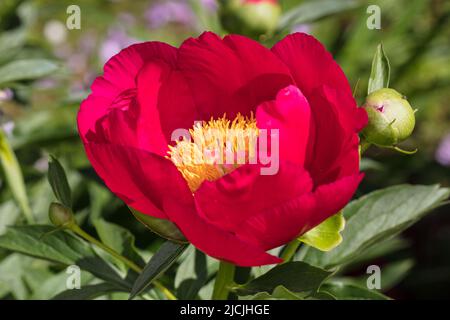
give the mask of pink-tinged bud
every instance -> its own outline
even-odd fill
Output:
[[[271,35],[276,29],[281,13],[281,8],[276,0],[221,0],[219,14],[224,29],[231,33],[240,34],[256,38],[262,35]]]
[[[415,120],[414,111],[404,96],[392,89],[384,88],[373,92],[367,96],[364,106],[369,118],[369,122],[362,132],[367,142],[384,147],[391,147],[408,138],[412,133],[415,126]]]

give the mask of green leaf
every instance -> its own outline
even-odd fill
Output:
[[[47,266],[45,270],[40,272],[40,276],[36,276],[36,271],[32,272],[28,272],[25,276],[27,284],[32,292],[28,299],[35,300],[47,300],[52,299],[55,295],[63,292],[67,290],[68,273],[64,269],[60,272],[55,274],[54,271]],[[88,285],[94,278],[90,273],[86,272],[80,272],[80,284],[81,288]],[[49,264],[43,261],[38,261],[42,264]],[[39,264],[34,261],[33,265]]]
[[[6,231],[8,226],[13,225],[16,221],[20,215],[20,211],[16,204],[11,200],[9,200],[0,204],[0,235],[4,234]]]
[[[313,266],[312,266],[304,262],[297,261],[278,265],[261,276],[252,280],[247,284],[238,286],[234,288],[238,295],[250,295],[265,292],[271,295],[278,286],[282,286],[288,290],[297,293],[302,293],[306,295],[313,294],[316,292],[324,280],[333,273]]]
[[[362,158],[360,162],[360,171],[369,171],[367,170],[381,171],[385,169],[382,163],[379,162],[369,158]]]
[[[396,261],[388,264],[382,268],[381,285],[381,291],[385,292],[393,288],[403,280],[408,274],[414,265],[414,261],[411,259],[403,259],[405,260]]]
[[[126,292],[121,288],[109,283],[98,283],[100,284],[88,285],[83,286],[79,289],[70,289],[62,292],[53,297],[52,300],[91,300],[101,296],[107,294],[118,292]]]
[[[0,35],[0,64],[4,64],[5,62],[9,61],[13,58],[15,54],[17,54],[25,42],[26,38],[26,32],[25,28],[22,27],[9,31],[2,30],[2,32]]]
[[[315,0],[301,3],[301,4],[290,10],[281,17],[278,28],[279,31],[287,30],[296,25],[311,22],[327,16],[351,9],[355,8],[360,4],[355,0],[342,0],[338,1],[334,0]]]
[[[105,244],[121,254],[135,263],[142,268],[146,264],[139,254],[135,246],[135,239],[131,232],[124,228],[115,224],[106,221],[99,218],[92,222],[100,238],[101,242]],[[120,267],[124,271],[128,269],[124,264],[116,259],[111,260]]]
[[[161,247],[156,254],[152,257],[139,276],[136,280],[131,290],[130,299],[133,299],[137,295],[144,291],[152,282],[154,280],[170,267],[183,252],[186,248],[187,244],[174,243],[170,241],[166,241]]]
[[[390,72],[390,66],[389,61],[384,51],[382,44],[379,44],[378,46],[372,62],[372,67],[368,85],[368,94],[383,88],[389,88]]]
[[[101,185],[96,182],[90,182],[88,185],[88,189],[90,201],[90,211],[89,218],[92,222],[101,217],[103,213],[109,212],[117,208],[117,204],[121,204],[113,195],[108,189]]]
[[[1,67],[0,68],[0,85],[2,84],[9,83],[22,80],[29,80],[36,79],[41,77],[46,76],[56,71],[59,67],[53,62],[48,60],[42,59],[31,59],[27,60],[19,60],[11,62]]]
[[[29,201],[27,195],[23,177],[22,172],[16,157],[12,149],[9,144],[5,135],[2,129],[0,127],[0,162],[3,168],[4,173],[9,187],[15,200],[21,209],[26,218],[28,222],[33,222],[33,217],[29,205]]]
[[[304,300],[305,297],[303,295],[294,293],[283,286],[282,285],[278,286],[274,289],[272,295],[267,292],[261,292],[256,294],[252,296],[242,297],[242,299],[247,300]]]
[[[333,249],[339,245],[342,241],[342,237],[340,233],[344,229],[345,225],[345,220],[341,211],[338,214],[334,215],[306,233],[301,236],[298,240],[303,242],[307,244],[312,247],[316,248],[322,251],[329,251]]]
[[[47,146],[52,143],[71,138],[77,138],[78,136],[75,119],[79,106],[77,105],[63,105],[65,106],[51,108],[40,110],[37,112],[29,111],[15,121],[15,125],[11,139],[11,144],[14,149],[23,148],[31,145],[34,147],[41,145],[45,145]]]
[[[219,263],[217,259],[210,258],[203,253],[192,246],[189,246],[180,258],[181,262],[177,270],[174,283],[177,290],[176,292],[178,299],[195,299],[202,288],[213,273],[217,271]]]
[[[356,257],[349,262],[351,263],[344,265],[344,271],[347,272],[354,270],[358,270],[365,266],[370,262],[377,258],[386,257],[394,253],[397,254],[398,251],[404,250],[410,247],[410,243],[406,240],[398,236],[383,240],[379,242],[375,245],[369,247]]]
[[[55,196],[61,203],[68,208],[72,208],[72,204],[71,191],[64,169],[60,163],[55,157],[51,156],[50,158],[48,172],[48,180],[51,186]]]
[[[125,289],[130,289],[131,285],[124,280],[102,259],[97,255],[90,245],[84,242],[68,233],[63,231],[50,233],[55,228],[48,226],[17,226],[10,227],[4,235],[0,236],[0,248],[4,248],[13,251],[50,261],[60,263],[64,265],[77,265],[82,269],[91,273],[97,277],[106,281],[115,283]]]
[[[350,281],[332,280],[322,285],[320,292],[327,293],[339,300],[390,300],[390,298],[382,294],[375,290],[370,290],[366,288],[353,283]]]
[[[416,222],[428,212],[441,204],[443,200],[447,199],[450,193],[450,189],[441,188],[437,185],[428,186],[418,185],[399,185],[375,191],[352,202],[344,209],[344,215],[346,219],[346,227],[342,234],[343,240],[341,244],[333,250],[325,253],[309,247],[304,254],[304,261],[323,268],[331,268],[348,262],[362,254],[368,248],[377,243],[401,232]]]
[[[17,299],[22,300],[28,298],[28,292],[24,277],[27,271],[25,267],[25,262],[29,264],[31,259],[29,257],[25,257],[18,254],[12,254],[3,259],[0,263],[0,298],[10,293]]]
[[[408,274],[414,265],[414,260],[407,258],[405,259],[391,262],[387,264],[383,264],[381,268],[381,276],[380,278],[381,282],[380,287],[380,291],[386,292],[393,288],[403,280]],[[354,277],[350,278],[346,277],[340,278],[347,281],[351,281],[360,286],[366,286],[367,280],[370,275],[369,274],[365,274],[359,277]]]
[[[129,208],[137,220],[143,224],[147,227],[153,232],[162,237],[168,240],[179,243],[187,243],[186,239],[179,229],[171,221],[157,218],[147,215],[141,213],[136,210],[129,207]]]

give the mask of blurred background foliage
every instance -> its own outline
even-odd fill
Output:
[[[151,40],[163,41],[177,46],[187,37],[199,35],[204,29],[223,34],[217,15],[217,3],[213,0],[109,0],[1,0],[0,5],[0,125],[15,152],[24,176],[29,205],[36,222],[48,225],[48,205],[55,199],[46,178],[49,154],[55,155],[63,164],[68,174],[77,220],[91,233],[101,235],[98,219],[109,221],[129,230],[135,236],[138,249],[147,259],[162,241],[134,219],[127,208],[102,185],[89,165],[77,134],[76,115],[80,102],[88,95],[90,85],[108,59],[123,48],[135,42]],[[320,0],[314,1],[282,0],[284,28],[277,31],[273,37],[262,38],[263,43],[269,45],[289,32],[298,31],[313,34],[328,48],[344,70],[355,90],[355,97],[361,105],[364,101],[372,58],[377,45],[382,42],[391,64],[391,87],[406,95],[414,108],[418,108],[416,131],[403,146],[410,149],[419,148],[419,152],[412,157],[373,147],[368,151],[362,164],[367,176],[360,188],[360,195],[379,188],[402,183],[450,185],[450,1],[440,0],[360,0]],[[343,270],[345,275],[364,276],[367,265],[376,263],[382,266],[384,277],[383,289],[393,298],[450,298],[450,205],[438,209],[401,235],[373,249]],[[48,299],[65,288],[65,273],[63,267],[0,249],[0,297],[8,299]],[[0,173],[0,235],[5,232],[6,226],[23,223],[24,218],[6,186],[6,172]],[[162,280],[182,287],[184,281],[190,281],[189,272],[194,272],[188,260],[176,276],[171,268]],[[75,3],[81,7],[81,30],[66,29],[67,7]],[[374,4],[381,8],[381,30],[368,30],[366,23],[368,6]],[[91,283],[92,277],[84,274],[83,283]],[[119,294],[111,294],[108,298],[124,298]],[[197,253],[193,259],[204,259]],[[206,273],[204,283],[210,278]]]

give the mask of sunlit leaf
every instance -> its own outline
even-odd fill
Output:
[[[23,177],[22,172],[16,157],[12,149],[9,144],[5,134],[0,127],[0,162],[2,166],[8,185],[14,198],[29,222],[33,222],[33,217],[29,205],[29,201],[27,195]]]
[[[428,186],[418,185],[399,185],[375,191],[352,202],[344,210],[344,215],[346,219],[346,227],[342,233],[343,240],[341,244],[333,250],[328,252],[322,252],[309,247],[304,255],[304,261],[320,267],[329,268],[346,263],[361,254],[372,245],[395,235],[412,225],[429,211],[438,206],[450,195],[450,189],[442,188],[437,185]]]
[[[0,67],[0,85],[2,84],[9,83],[22,80],[30,80],[39,78],[51,74],[57,70],[58,66],[53,62],[48,60],[42,59],[31,59],[27,60],[20,60],[14,61]]]
[[[314,248],[318,249],[322,251],[329,251],[333,249],[339,245],[342,241],[342,237],[340,233],[344,229],[345,225],[345,220],[341,211],[337,214],[332,216],[317,226],[301,236],[298,240],[303,242]]]

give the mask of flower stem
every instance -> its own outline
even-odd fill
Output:
[[[113,249],[107,246],[87,233],[83,230],[77,225],[74,224],[69,228],[78,235],[86,240],[91,243],[94,244],[111,255],[118,260],[122,262],[126,265],[131,269],[138,273],[142,273],[142,269],[133,262],[120,254]]]
[[[118,260],[122,262],[135,272],[139,274],[142,272],[142,268],[141,268],[132,261],[122,255],[110,247],[104,244],[98,240],[87,233],[76,224],[72,222],[68,228],[81,237],[87,241],[95,245],[105,251]],[[152,284],[158,289],[165,295],[168,300],[177,300],[176,296],[168,289],[159,282],[155,280]]]
[[[283,263],[289,262],[292,259],[296,252],[301,242],[296,239],[294,239],[294,240],[287,244],[287,245],[284,249],[280,257],[280,258],[284,260]]]
[[[364,152],[371,146],[371,143],[367,142],[363,137],[360,142],[360,147],[359,145],[360,151],[360,158]]]
[[[228,297],[230,291],[229,286],[234,283],[235,265],[227,262],[221,261],[220,264],[217,276],[216,277],[212,299],[215,300],[226,300]]]
[[[167,288],[158,281],[156,280],[154,280],[153,283],[154,287],[158,289],[165,295],[168,300],[177,300],[177,297]]]

